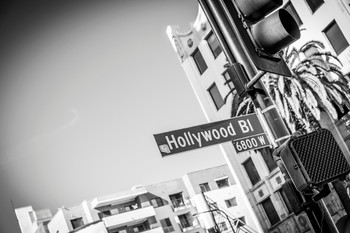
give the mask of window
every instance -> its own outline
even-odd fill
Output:
[[[245,222],[245,217],[243,216],[241,217],[237,218],[239,219],[234,220],[234,225],[237,225],[237,227],[240,227],[245,225],[246,221]],[[237,223],[238,221],[238,225]]]
[[[212,202],[208,204],[210,208],[214,209],[218,209],[218,207],[217,202]],[[214,214],[217,212],[213,212]]]
[[[227,207],[229,208],[235,206],[237,206],[237,201],[236,197],[233,197],[233,198],[226,200],[225,201]]]
[[[219,189],[222,188],[227,187],[229,186],[229,182],[228,178],[223,178],[225,179],[216,180],[216,184],[217,184]]]
[[[325,2],[322,0],[306,0],[306,2],[313,14],[318,8],[320,8],[320,6]]]
[[[250,158],[244,162],[243,165],[253,186],[259,182],[260,181],[260,177],[253,162],[251,158]]]
[[[214,33],[210,33],[210,34],[207,39],[207,42],[214,56],[214,58],[217,58],[222,51],[222,50]]]
[[[179,215],[178,216],[178,217],[180,224],[182,228],[187,228],[192,226],[192,224],[190,220],[191,218],[189,213],[185,213],[187,214]]]
[[[33,223],[35,222],[35,218],[34,211],[30,211],[29,214],[32,224]]]
[[[290,203],[288,198],[287,195],[283,189],[281,189],[280,188],[279,193],[286,207],[289,214],[291,214],[293,211],[293,207],[292,209],[291,203]]]
[[[300,17],[294,7],[293,5],[290,1],[285,5],[284,9],[290,13],[293,17],[297,23],[298,26],[300,27],[303,23]]]
[[[129,211],[133,210],[138,209],[138,204],[136,203],[134,204],[130,204],[124,207],[125,211]]]
[[[276,162],[274,160],[272,154],[272,149],[271,149],[268,147],[261,149],[260,151],[263,158],[268,168],[269,172],[271,172],[277,168],[278,166]]]
[[[169,218],[164,218],[166,219],[161,219],[160,222],[162,227],[164,231],[164,233],[166,233],[174,231],[174,229]]]
[[[226,82],[230,90],[234,90],[235,88],[232,80],[230,75],[228,71],[226,71],[223,75],[225,80],[225,84]]]
[[[70,221],[72,225],[73,229],[75,229],[79,227],[84,225],[83,219],[81,218],[78,218],[74,219],[70,220]]]
[[[217,110],[218,110],[224,105],[224,101],[215,83],[213,83],[208,90],[211,97],[215,105]]]
[[[227,230],[228,230],[226,223],[227,222],[222,222],[218,223],[218,225],[220,232]]]
[[[280,219],[274,206],[270,198],[268,198],[262,202],[261,203],[262,206],[270,222],[271,226],[272,226],[279,222],[280,220]]]
[[[196,49],[192,56],[195,62],[200,73],[201,74],[203,74],[207,68],[208,68],[206,63],[200,51],[198,50],[200,49]]]
[[[203,191],[203,193],[211,190],[208,183],[201,183],[203,184],[199,184],[199,186],[201,190],[202,193]]]
[[[163,206],[164,205],[162,199],[159,197],[155,197],[157,198],[151,199],[151,202],[152,206],[156,208],[157,207]]]
[[[338,55],[344,51],[349,45],[348,41],[346,39],[343,34],[338,25],[335,21],[333,21],[323,31],[331,44],[336,54]]]
[[[141,232],[145,230],[144,226],[142,225],[141,225],[134,227],[133,230],[135,233]]]
[[[184,203],[182,193],[178,193],[170,195],[169,196],[169,197],[172,203],[173,207],[177,208],[178,207],[184,206]]]
[[[110,210],[106,210],[106,211],[99,212],[98,214],[100,219],[104,218],[105,217],[111,216],[112,214]]]

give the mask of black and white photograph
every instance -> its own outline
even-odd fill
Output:
[[[350,84],[350,0],[30,0],[7,0],[0,4],[0,233],[350,233]]]

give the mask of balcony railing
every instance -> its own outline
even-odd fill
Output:
[[[174,227],[172,226],[168,226],[170,227],[163,227],[163,229],[164,233],[169,233],[174,231]]]
[[[180,224],[181,228],[187,228],[192,226],[192,224],[193,226],[192,221],[189,220],[191,219],[184,219],[180,221]]]
[[[113,215],[106,217],[103,218],[104,223],[105,221],[106,227],[111,227],[111,226],[115,227],[125,225],[134,221],[137,220],[145,219],[156,215],[155,211],[153,207],[154,206],[148,206],[150,207],[140,208],[126,212]]]
[[[171,200],[171,205],[174,211],[177,211],[178,210],[192,207],[192,205],[189,199],[187,198],[188,199],[178,198],[180,199],[175,199]]]
[[[178,198],[180,199],[175,199],[171,200],[172,204],[173,207],[176,208],[180,207],[185,206],[185,202],[184,202],[183,198]]]
[[[164,233],[164,231],[162,227],[158,226],[159,227],[151,228],[146,228],[142,230],[136,232],[138,233]],[[137,231],[133,231],[135,232]]]
[[[148,230],[144,232],[141,233],[164,233],[163,228],[162,227],[158,227],[156,228],[155,228]]]
[[[182,231],[182,232],[186,232],[193,229],[200,227],[200,226],[199,222],[197,218],[189,218],[187,219],[181,219],[179,225]]]

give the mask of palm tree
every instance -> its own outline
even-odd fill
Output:
[[[291,132],[300,131],[306,133],[318,129],[322,111],[327,112],[335,121],[350,109],[350,90],[348,82],[341,71],[341,62],[329,52],[324,51],[324,45],[318,41],[310,41],[304,45],[298,50],[294,48],[290,50],[288,48],[283,52],[283,57],[292,72],[292,76],[288,77],[271,74],[266,74],[262,79],[272,99],[276,105],[281,115]],[[232,103],[232,108],[231,117],[243,115],[254,111],[253,103],[249,97],[241,97],[234,95]],[[305,51],[317,51],[306,57]]]

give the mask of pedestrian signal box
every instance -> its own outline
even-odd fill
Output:
[[[299,191],[304,191],[309,188],[320,186],[327,183],[344,176],[350,172],[350,166],[336,141],[330,131],[323,129],[311,133],[290,139],[281,145],[280,156],[294,184]]]

